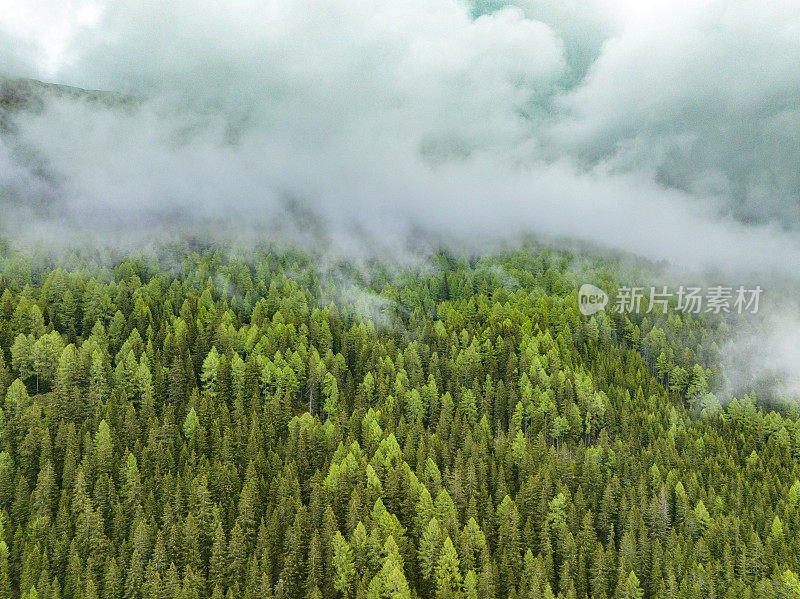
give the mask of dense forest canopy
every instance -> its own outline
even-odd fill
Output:
[[[800,599],[800,7],[799,0],[239,0],[228,2],[185,0],[0,0],[0,599]],[[685,309],[691,283],[703,308]]]
[[[32,267],[19,257],[2,261],[0,292],[0,599],[298,598],[303,597],[569,598],[800,597],[800,408],[791,402],[764,404],[752,395],[724,400],[713,395],[723,378],[716,361],[725,323],[672,311],[668,315],[602,312],[586,318],[578,309],[575,258],[566,252],[526,249],[475,260],[436,252],[422,268],[341,265],[339,278],[320,275],[313,258],[298,252],[265,252],[247,260],[204,250],[167,267],[150,260],[126,260],[112,267]],[[621,272],[614,261],[597,260],[582,273],[611,289]]]

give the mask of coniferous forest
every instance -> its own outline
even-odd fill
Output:
[[[117,261],[113,266],[35,264],[18,257],[3,259],[0,293],[0,599],[353,598],[748,598],[800,597],[800,410],[797,405],[748,395],[723,402],[712,393],[724,383],[716,360],[726,324],[693,315],[601,312],[588,318],[579,312],[576,291],[585,276],[611,287],[623,271],[610,259],[580,265],[570,253],[531,248],[477,259],[436,252],[423,266],[339,265],[339,277],[326,276],[306,253],[265,250],[246,259],[207,250],[163,265],[154,259]]]
[[[800,0],[0,0],[0,599],[800,599]]]

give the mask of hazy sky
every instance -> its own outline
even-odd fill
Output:
[[[586,240],[699,271],[712,269],[732,285],[749,282],[800,290],[800,3],[796,0],[530,0],[478,2],[445,0],[235,0],[225,3],[193,0],[0,0],[0,76],[26,77],[135,96],[135,103],[105,105],[69,97],[46,97],[43,110],[11,115],[10,129],[0,133],[0,204],[3,230],[16,246],[57,247],[80,240],[133,248],[187,233],[235,240],[296,238],[351,257],[379,251],[399,256],[420,231],[476,246],[524,232]],[[731,378],[778,366],[800,381],[798,297],[790,293],[786,303],[750,328],[728,351]]]
[[[453,0],[235,0],[231,2],[164,1],[0,0],[0,73],[134,95],[143,101],[136,110],[102,107],[71,99],[52,100],[43,113],[17,116],[15,136],[6,135],[0,145],[0,186],[24,210],[9,219],[35,237],[66,229],[123,232],[134,243],[160,229],[184,230],[200,222],[244,222],[257,233],[273,231],[288,199],[325,217],[329,236],[357,245],[364,234],[391,246],[415,226],[466,238],[531,232],[577,237],[692,266],[795,271],[800,223],[800,2],[736,1],[521,0],[466,3]]]

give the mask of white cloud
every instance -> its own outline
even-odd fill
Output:
[[[400,251],[412,230],[422,229],[473,243],[525,232],[584,239],[694,268],[777,275],[796,285],[800,220],[800,4],[794,1],[708,0],[701,2],[625,2],[618,0],[528,0],[462,3],[456,0],[237,0],[228,3],[124,0],[99,2],[34,0],[22,4],[0,0],[0,12],[14,15],[0,24],[0,45],[16,50],[0,54],[0,70],[96,89],[105,89],[145,97],[137,107],[107,107],[71,98],[52,99],[43,113],[16,116],[16,134],[0,146],[0,186],[7,205],[6,228],[26,242],[70,234],[133,244],[189,231],[241,238],[294,235],[286,222],[303,223],[301,237],[352,253],[365,246]],[[310,228],[303,214],[286,217],[286,203],[317,213],[323,223]]]
[[[765,264],[777,245],[793,250],[794,242],[778,228],[796,229],[800,216],[800,90],[794,62],[800,51],[800,6],[788,0],[764,6],[751,0],[710,0],[698,3],[633,3],[614,0],[521,0],[483,11],[454,0],[291,0],[212,2],[122,0],[110,2],[36,0],[15,9],[7,24],[34,49],[24,60],[65,83],[135,94],[152,99],[135,113],[101,109],[69,99],[52,102],[44,114],[20,119],[21,142],[33,148],[61,183],[55,194],[68,213],[97,210],[115,217],[186,212],[208,218],[228,214],[231,206],[267,214],[289,194],[328,214],[341,213],[345,219],[390,209],[394,216],[447,230],[455,226],[530,229],[580,236],[681,262]],[[714,242],[692,262],[688,230]],[[651,225],[651,214],[662,214],[657,229]],[[761,225],[743,228],[736,220]]]

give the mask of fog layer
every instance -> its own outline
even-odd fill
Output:
[[[462,2],[455,0],[235,0],[231,2],[0,0],[0,75],[26,77],[108,93],[89,95],[35,88],[36,102],[0,104],[0,197],[3,233],[18,247],[74,244],[77,240],[133,247],[194,233],[224,239],[292,239],[348,254],[383,249],[394,254],[408,247],[409,239],[445,237],[476,246],[525,233],[584,240],[702,271],[710,269],[735,277],[758,273],[766,283],[773,275],[791,287],[798,279],[800,212],[800,2],[731,0],[679,2],[603,0]],[[29,85],[12,79],[4,84],[7,99]]]

